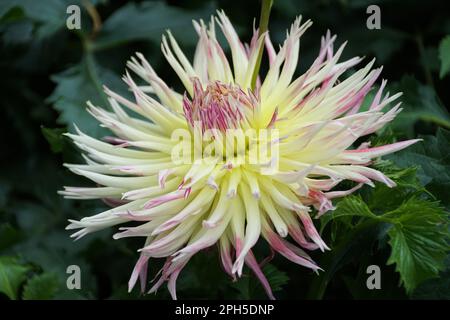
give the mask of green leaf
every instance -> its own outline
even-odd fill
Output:
[[[160,42],[162,34],[165,30],[169,29],[181,39],[192,44],[196,43],[196,39],[192,24],[193,19],[205,18],[213,13],[213,8],[210,6],[199,12],[191,12],[175,7],[170,6],[163,2],[144,2],[139,4],[129,3],[113,13],[104,23],[101,32],[93,45],[94,49],[102,49],[124,44],[130,41],[141,40],[148,40]]]
[[[21,233],[10,225],[9,223],[4,223],[0,224],[0,250],[3,250],[9,247],[18,242],[21,238]]]
[[[30,268],[28,266],[20,264],[16,258],[7,256],[2,256],[4,257],[0,257],[0,292],[6,294],[9,298],[14,300],[17,299],[18,291],[20,286],[26,278],[26,275]]]
[[[23,296],[22,296],[24,300],[48,300],[53,298],[58,290],[59,286],[58,278],[55,274],[49,273],[45,273],[38,275],[36,275],[28,281],[24,288]]]
[[[392,251],[387,264],[396,264],[396,271],[400,273],[401,280],[407,292],[411,293],[417,285],[427,279],[437,277],[439,273],[444,267],[444,260],[447,254],[449,247],[447,242],[449,238],[448,230],[447,226],[448,222],[448,216],[440,206],[435,202],[413,198],[411,198],[401,206],[389,214],[393,222],[393,226],[388,233],[390,239],[389,241]]]
[[[394,160],[394,162],[403,167],[419,166],[418,173],[418,177],[421,183],[429,191],[446,205],[450,205],[450,130],[439,129],[436,136],[423,136],[424,141],[416,144],[410,147],[402,152],[388,156],[388,158]]]
[[[419,120],[433,123],[446,128],[450,128],[450,115],[443,105],[433,88],[420,84],[413,76],[404,76],[399,83],[391,85],[389,89],[390,92],[403,92],[403,96],[401,97],[403,110],[394,120],[391,124],[391,127],[398,132],[405,133],[409,136],[414,136],[414,124]]]
[[[270,285],[273,292],[281,291],[283,286],[287,284],[289,282],[289,278],[286,273],[278,269],[278,268],[271,264],[268,264],[263,267],[263,272],[267,279]]]
[[[31,0],[24,0],[20,1],[10,0],[3,0],[0,6],[0,18],[14,9],[19,9],[21,13],[18,17],[16,14],[16,18],[21,17],[22,19],[26,19],[33,22],[36,28],[35,33],[38,37],[46,37],[54,33],[63,27],[67,18],[66,9],[70,2],[71,1],[51,0],[43,0],[39,1]]]
[[[320,267],[324,269],[324,272],[320,272],[318,276],[312,278],[307,295],[307,299],[322,299],[329,283],[336,278],[336,273],[345,266],[356,261],[358,262],[370,253],[376,240],[380,238],[384,233],[385,224],[381,223],[379,219],[366,219],[357,223],[354,228],[345,231],[336,243],[332,243],[331,251],[324,252],[319,263]]]
[[[384,24],[380,30],[371,30],[368,32],[362,32],[349,25],[347,26],[343,26],[342,34],[345,34],[346,39],[350,40],[352,45],[348,47],[347,55],[348,53],[352,56],[362,53],[373,55],[377,58],[378,63],[383,64],[391,59],[391,57],[400,51],[404,43],[408,41],[408,35],[403,32],[391,28]],[[335,9],[331,10],[334,12]],[[313,14],[317,16],[314,12]]]
[[[109,70],[104,68],[97,64],[92,55],[87,54],[81,63],[59,74],[53,76],[52,79],[56,84],[56,88],[48,99],[49,103],[53,103],[55,109],[61,113],[58,119],[59,123],[68,126],[69,130],[74,131],[74,123],[83,131],[95,137],[99,137],[107,131],[99,126],[99,122],[86,111],[86,102],[91,101],[94,105],[98,105],[107,109],[109,104],[103,91],[103,84],[115,91],[125,90],[125,85],[120,81],[119,77]]]
[[[439,58],[441,62],[440,75],[441,80],[443,78],[447,75],[450,70],[450,35],[448,35],[440,42],[439,49]]]
[[[450,253],[446,259],[446,270],[440,274],[440,278],[431,279],[427,280],[417,287],[412,296],[413,299],[426,300],[426,299],[439,300],[450,300]]]
[[[237,281],[232,283],[231,286],[238,291],[237,299],[248,300],[252,299],[251,288],[252,290],[251,283],[252,277],[248,275],[244,275],[237,280]]]
[[[411,167],[401,168],[396,165],[390,160],[380,160],[382,159],[376,161],[373,165],[374,168],[382,172],[396,183],[398,185],[395,187],[410,187],[416,189],[420,189],[421,187],[417,177],[417,171],[418,167]]]
[[[9,193],[11,192],[11,188],[10,184],[6,180],[0,179],[0,209],[2,209],[7,203],[9,199]]]
[[[62,152],[64,143],[64,139],[63,134],[67,131],[66,129],[58,128],[46,128],[42,126],[41,131],[44,136],[50,145],[52,152],[57,153],[58,153]]]
[[[381,183],[377,183],[375,188],[365,189],[363,195],[363,197],[374,214],[383,214],[392,210],[401,205],[404,201],[412,196],[424,193],[428,193],[418,179],[417,172],[419,167],[411,163],[409,167],[403,168],[399,167],[392,160],[377,160],[373,165],[374,168],[382,172],[396,183],[396,187],[391,188]]]
[[[398,184],[394,193],[392,188],[377,184],[375,189],[366,189],[361,193],[365,195],[366,203],[360,196],[350,196],[343,199],[338,203],[335,211],[322,217],[322,231],[330,220],[339,218],[360,216],[370,219],[360,219],[346,232],[350,234],[367,224],[372,224],[371,228],[375,229],[375,223],[379,226],[380,232],[377,236],[378,240],[382,242],[388,231],[392,253],[387,264],[396,264],[396,268],[408,293],[420,283],[429,278],[438,276],[440,268],[448,250],[446,242],[448,238],[447,224],[449,219],[437,203],[414,197],[415,194],[424,197],[428,195],[416,177],[417,167],[400,168],[391,161],[385,160],[377,160],[374,164],[375,168],[382,171]],[[341,265],[346,260],[339,258],[348,254],[352,239],[345,236],[338,241],[332,243],[335,257],[327,259],[324,265],[331,270],[333,265]],[[324,276],[320,286],[322,290],[311,290],[312,296],[321,296],[328,280],[334,272],[328,271],[328,275]],[[445,152],[445,148],[439,151]]]
[[[337,205],[336,209],[324,215],[321,219],[321,233],[330,221],[341,217],[348,216],[355,216],[364,217],[377,218],[377,216],[372,212],[364,201],[360,196],[350,195],[350,196],[343,198]]]
[[[244,299],[246,300],[258,298],[268,298],[260,282],[252,272],[248,272],[250,273],[244,275],[231,284],[231,287],[235,288],[239,292],[238,299]],[[278,268],[271,264],[266,264],[262,270],[268,281],[273,292],[281,291],[283,286],[287,284],[289,280],[289,278],[286,273],[279,270]]]

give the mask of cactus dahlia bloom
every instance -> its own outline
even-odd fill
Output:
[[[328,249],[314,225],[311,217],[315,211],[317,218],[333,208],[332,199],[350,194],[366,183],[372,187],[375,180],[394,188],[395,183],[380,172],[370,167],[372,159],[405,148],[418,140],[412,140],[371,148],[368,143],[352,148],[357,139],[375,132],[393,119],[401,110],[398,104],[386,111],[388,105],[401,94],[382,96],[386,81],[382,82],[367,110],[360,110],[363,101],[379,76],[382,68],[372,70],[373,61],[346,78],[344,72],[362,62],[359,56],[339,63],[345,43],[335,52],[332,47],[336,38],[329,33],[323,38],[317,58],[305,73],[295,79],[301,35],[313,24],[299,18],[293,23],[282,46],[276,52],[267,34],[258,35],[257,29],[248,45],[242,43],[226,15],[220,11],[207,27],[202,21],[194,23],[199,39],[192,64],[169,32],[162,40],[162,52],[186,88],[184,94],[177,93],[160,78],[140,53],[126,65],[148,84],[143,86],[137,84],[127,72],[124,79],[135,98],[131,101],[105,88],[111,107],[108,111],[88,103],[88,111],[115,135],[100,141],[77,130],[77,134],[67,134],[85,154],[86,165],[65,164],[70,170],[95,182],[99,186],[90,188],[67,187],[60,193],[68,198],[83,199],[102,199],[114,208],[70,223],[66,229],[80,229],[71,236],[77,238],[101,229],[131,222],[114,235],[114,240],[126,237],[144,237],[145,241],[129,282],[130,291],[139,278],[143,289],[146,283],[147,265],[150,258],[165,258],[166,262],[150,292],[155,292],[166,280],[172,297],[176,298],[175,282],[180,272],[194,254],[217,243],[223,268],[234,279],[242,274],[244,263],[255,273],[269,296],[273,298],[270,287],[252,251],[253,247],[262,236],[272,249],[293,262],[316,271],[320,269],[304,250]],[[173,158],[173,151],[180,142],[171,135],[179,129],[192,135],[192,149],[203,151],[209,146],[206,140],[194,139],[209,132],[209,142],[229,142],[229,129],[253,130],[257,133],[269,130],[278,132],[277,138],[263,140],[256,134],[242,145],[231,149],[232,156],[225,159],[219,148],[190,163],[177,163]],[[253,90],[251,84],[259,49],[265,44],[270,65],[266,77],[259,77]],[[242,160],[257,146],[275,151],[263,160],[250,162]],[[231,48],[231,63],[216,39],[216,23]],[[343,180],[353,181],[355,186],[347,191],[337,186]],[[276,170],[265,170],[276,163]]]

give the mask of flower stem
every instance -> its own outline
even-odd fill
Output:
[[[101,18],[95,6],[88,0],[83,0],[82,3],[92,20],[93,25],[92,30],[90,37],[92,39],[94,39],[99,32],[102,27],[102,23]]]
[[[273,2],[273,0],[262,0],[261,11],[260,15],[259,28],[259,36],[260,36],[265,32],[268,30],[269,18]],[[251,86],[252,89],[255,89],[257,79],[261,63],[263,52],[263,50],[264,44],[262,43],[259,49],[257,60],[255,66],[252,77]]]

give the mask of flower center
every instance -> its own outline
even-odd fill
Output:
[[[208,84],[204,90],[198,78],[193,78],[194,95],[191,101],[185,93],[183,101],[183,107],[185,116],[192,128],[198,122],[203,131],[210,129],[217,129],[224,132],[228,129],[234,129],[241,128],[242,124],[246,122],[248,112],[253,110],[257,102],[256,97],[251,94],[247,94],[238,86],[222,83],[218,81]]]

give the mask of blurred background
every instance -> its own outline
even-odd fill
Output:
[[[90,185],[63,168],[62,162],[82,162],[76,149],[61,133],[72,130],[75,122],[84,132],[100,137],[105,133],[84,109],[87,100],[106,107],[102,83],[127,96],[126,86],[121,80],[127,59],[137,51],[142,52],[163,79],[170,85],[181,90],[181,84],[160,51],[160,39],[166,29],[170,29],[188,56],[192,56],[197,39],[191,19],[208,19],[218,9],[224,9],[244,41],[250,40],[254,19],[258,20],[261,1],[192,1],[26,0],[1,0],[0,5],[0,123],[2,143],[0,174],[0,299],[166,299],[170,297],[165,287],[155,295],[142,296],[137,288],[128,295],[127,283],[142,244],[140,239],[112,240],[113,229],[92,234],[74,243],[65,229],[68,219],[77,219],[106,209],[101,201],[74,201],[62,199],[56,192],[64,185]],[[403,91],[403,112],[383,133],[370,139],[389,141],[424,136],[425,143],[390,158],[398,167],[390,172],[405,180],[411,176],[398,168],[413,169],[412,180],[393,193],[409,192],[412,183],[419,185],[442,207],[449,209],[450,136],[446,130],[450,128],[450,17],[446,1],[286,0],[274,0],[269,26],[272,42],[280,44],[295,17],[300,15],[315,22],[301,39],[298,74],[307,69],[319,50],[320,38],[328,29],[338,36],[337,44],[349,41],[342,57],[365,56],[367,62],[375,56],[377,66],[384,65],[382,77],[388,80],[389,92]],[[386,261],[393,259],[386,225],[361,233],[354,232],[359,221],[347,220],[323,225],[324,236],[335,250],[327,254],[313,253],[313,257],[325,271],[318,276],[277,256],[263,269],[279,299],[323,298],[328,299],[450,299],[450,280],[444,252],[431,253],[433,260],[426,261],[430,269],[436,264],[436,270],[421,270],[422,266],[413,265],[411,274],[395,265]],[[245,299],[266,298],[263,290],[248,269],[241,279],[233,283],[221,269],[215,248],[211,248],[193,258],[180,276],[177,287],[179,298],[208,299]],[[382,290],[366,290],[366,267],[373,263],[382,268]],[[67,6],[75,3],[81,7],[81,30],[67,30]],[[366,8],[373,3],[381,8],[381,30],[368,30]],[[67,268],[70,264],[81,267],[81,290],[67,290]],[[379,210],[384,196],[363,189],[360,196],[373,202],[372,210]],[[160,269],[161,261],[150,262],[149,279]],[[420,248],[411,253],[418,259],[427,259],[419,249],[429,243],[414,244]],[[258,250],[259,259],[270,254],[263,242]],[[352,238],[344,238],[347,232]]]

